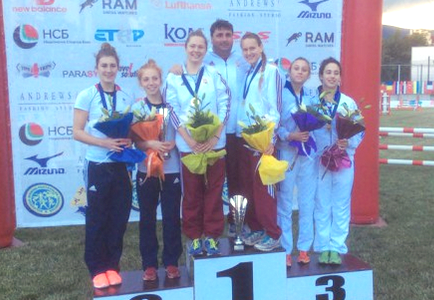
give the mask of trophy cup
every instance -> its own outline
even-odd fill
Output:
[[[162,108],[161,110],[163,118],[162,127],[161,141],[165,143],[166,137],[168,124],[169,120],[169,116],[168,109],[166,108]],[[169,152],[165,152],[162,156],[164,160],[166,160],[170,159],[170,154]]]
[[[232,197],[231,197],[229,201],[230,201],[230,205],[232,206],[232,212],[234,219],[235,227],[235,231],[236,235],[234,241],[234,251],[244,251],[244,243],[241,238],[244,220],[246,212],[247,203],[247,199],[240,195],[236,195]]]

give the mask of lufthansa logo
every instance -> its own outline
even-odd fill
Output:
[[[60,191],[52,185],[44,183],[38,183],[32,185],[28,187],[23,196],[24,205],[29,212],[37,216],[42,217],[50,217],[57,214],[62,208],[64,203],[64,198]]]

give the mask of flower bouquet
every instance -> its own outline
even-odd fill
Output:
[[[338,139],[348,139],[361,132],[365,130],[365,126],[364,119],[359,109],[351,110],[345,102],[342,106],[342,110],[337,114],[336,124],[336,128]],[[342,168],[351,168],[351,161],[348,156],[348,153],[344,150],[339,149],[338,145],[336,143],[326,149],[321,157],[321,163],[326,169],[322,177],[326,174],[327,170],[334,172],[338,171]]]
[[[301,132],[312,131],[318,129],[322,127],[326,124],[331,122],[331,118],[322,112],[321,105],[307,105],[301,104],[297,110],[291,114],[294,121]],[[310,157],[311,150],[317,151],[316,143],[310,135],[306,142],[296,141],[294,140],[289,142],[289,145],[298,149],[297,154],[290,168],[292,170],[297,159],[299,155]]]
[[[108,100],[112,108],[110,111],[106,108],[102,108],[103,116],[99,120],[93,127],[98,130],[107,136],[114,139],[121,138],[127,138],[129,133],[131,123],[133,119],[133,115],[130,111],[129,113],[130,107],[129,105],[122,113],[118,112],[113,109],[113,102],[111,97],[109,96]],[[143,161],[146,155],[141,151],[136,149],[128,148],[124,147],[123,151],[119,152],[110,151],[108,157],[112,160],[118,162],[124,162],[128,164],[134,164]]]
[[[161,132],[163,121],[163,117],[161,114],[157,114],[154,106],[148,115],[146,112],[144,100],[141,103],[141,109],[137,109],[133,111],[135,123],[131,126],[131,130],[143,141],[150,140],[160,140]],[[153,149],[147,149],[146,152],[147,156],[144,162],[147,168],[147,172],[146,179],[150,177],[157,177],[164,181],[164,171],[163,162],[164,160],[159,153],[159,152]]]
[[[260,117],[256,113],[254,108],[250,103],[249,108],[252,114],[247,111],[246,113],[250,123],[249,126],[241,122],[237,123],[242,127],[242,137],[253,150],[263,153],[267,150],[271,141],[272,141],[275,124]],[[274,184],[285,179],[285,172],[288,168],[288,161],[279,161],[273,155],[262,154],[257,166],[261,180],[264,185]],[[250,121],[253,120],[253,123]]]
[[[211,110],[204,111],[207,105],[203,106],[202,102],[206,94],[204,94],[201,99],[196,96],[191,99],[191,109],[189,119],[186,126],[192,138],[199,143],[203,143],[207,141],[215,135],[221,123],[217,116],[209,111]],[[189,171],[195,174],[205,174],[208,165],[212,166],[218,159],[226,155],[226,150],[222,150],[218,151],[210,151],[203,153],[195,153],[187,155],[181,158],[182,163],[189,169]]]

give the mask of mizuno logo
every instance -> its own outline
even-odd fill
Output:
[[[46,168],[47,166],[48,161],[53,158],[59,156],[63,154],[63,152],[56,154],[55,155],[43,158],[38,158],[37,156],[39,155],[36,155],[26,158],[25,159],[33,161],[40,165],[41,168]]]
[[[318,5],[324,2],[328,1],[329,0],[324,0],[316,2],[310,2],[310,0],[305,0],[298,2],[306,5],[309,6],[310,9],[315,12],[316,10],[317,12],[317,9]]]

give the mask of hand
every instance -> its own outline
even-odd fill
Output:
[[[348,146],[348,140],[346,139],[341,139],[337,141],[337,145],[340,150],[346,150],[346,149]]]
[[[204,143],[199,144],[199,153],[204,153],[213,150],[219,139],[218,140],[217,136],[214,136],[212,137]]]
[[[303,142],[307,142],[309,138],[309,132],[307,131],[303,132],[293,132],[289,134],[288,139],[289,140],[293,140]]]
[[[110,151],[119,152],[123,151],[123,148],[131,146],[131,139],[117,139],[107,138],[102,140],[102,147],[109,149]]]
[[[173,65],[169,70],[169,73],[173,73],[175,75],[181,75],[183,74],[183,70],[181,65],[177,64]]]
[[[273,155],[274,151],[274,146],[271,142],[268,147],[263,154],[269,155]]]

